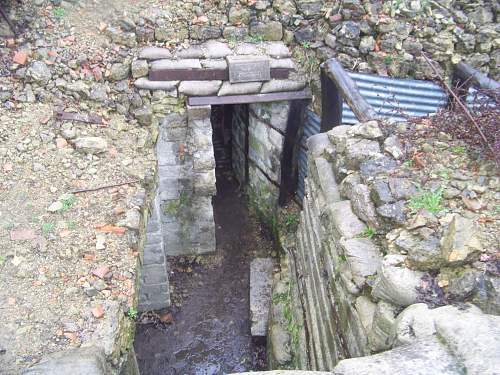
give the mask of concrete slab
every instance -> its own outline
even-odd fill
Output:
[[[250,309],[251,331],[252,336],[267,336],[268,318],[271,301],[271,290],[274,262],[272,258],[257,258],[252,261],[250,265]]]

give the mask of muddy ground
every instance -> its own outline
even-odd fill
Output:
[[[174,287],[174,307],[171,312],[173,322],[169,325],[139,324],[135,344],[140,369],[142,375],[165,374],[188,374],[211,375],[265,369],[265,343],[253,341],[250,335],[249,314],[249,265],[253,258],[274,255],[274,245],[269,235],[249,213],[236,188],[236,184],[227,172],[217,176],[217,195],[214,199],[214,206],[216,225],[217,253],[213,256],[199,257],[195,259],[187,257],[171,259],[171,283]]]

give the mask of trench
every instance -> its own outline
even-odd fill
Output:
[[[266,348],[265,337],[252,337],[250,333],[249,291],[250,273],[250,262],[255,258],[276,256],[275,244],[271,233],[249,211],[240,184],[234,175],[232,167],[232,150],[231,129],[232,109],[228,106],[213,106],[212,113],[213,141],[216,166],[216,194],[213,199],[214,216],[216,231],[216,251],[214,255],[169,257],[170,283],[172,290],[172,307],[160,313],[159,317],[168,317],[168,324],[153,320],[138,324],[134,344],[141,375],[156,374],[223,374],[266,369]]]

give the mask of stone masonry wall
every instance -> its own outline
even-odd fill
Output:
[[[280,192],[281,178],[281,165],[284,140],[290,107],[289,102],[273,102],[269,103],[255,103],[249,105],[249,125],[248,129],[249,145],[248,155],[249,163],[249,173],[248,190],[250,199],[265,218],[271,218],[275,216]]]
[[[499,7],[497,2],[489,0],[383,1],[342,0],[338,1],[298,0],[293,1],[277,0],[255,1],[250,4],[245,0],[222,0],[216,8],[210,3],[186,4],[187,8],[194,10],[201,18],[179,18],[174,21],[160,12],[136,19],[132,24],[128,19],[119,23],[120,27],[127,25],[126,33],[117,28],[109,28],[107,31],[115,43],[134,46],[138,43],[181,43],[187,40],[204,41],[212,39],[225,39],[231,43],[246,41],[258,44],[262,41],[282,41],[293,49],[293,55],[301,70],[309,76],[319,94],[319,84],[317,77],[320,63],[331,57],[336,57],[346,69],[392,76],[428,79],[433,77],[432,71],[421,55],[423,51],[433,60],[439,63],[446,76],[451,76],[452,64],[462,60],[488,74],[495,79],[499,78],[500,39],[497,23]]]
[[[309,172],[306,181],[306,193],[295,240],[285,244],[286,253],[283,274],[275,281],[270,338],[270,360],[274,368],[294,368],[333,371],[340,374],[420,373],[434,374],[485,373],[494,374],[493,365],[482,358],[491,358],[498,365],[500,352],[489,345],[500,340],[498,329],[483,328],[498,325],[499,276],[496,270],[498,226],[484,222],[477,210],[456,192],[458,185],[467,194],[477,181],[481,181],[484,209],[494,202],[500,188],[494,168],[487,163],[480,169],[479,176],[465,178],[465,170],[452,172],[445,178],[438,172],[420,172],[407,166],[403,138],[407,124],[387,124],[373,121],[352,126],[341,126],[309,138]],[[454,157],[455,169],[468,158],[463,154],[451,156],[457,149],[450,143],[435,141],[442,149],[441,158]],[[439,195],[439,207],[418,204],[432,192]],[[426,182],[425,187],[419,187],[416,181],[422,177]],[[298,290],[299,307],[293,298]],[[462,308],[449,306],[458,303]],[[304,362],[304,348],[307,358]]]

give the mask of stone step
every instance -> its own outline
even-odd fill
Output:
[[[257,258],[252,261],[250,265],[250,304],[251,332],[252,336],[267,336],[269,312],[271,301],[271,290],[274,266],[274,262],[272,258]]]

